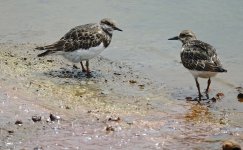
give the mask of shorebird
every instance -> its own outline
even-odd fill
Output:
[[[115,21],[111,20],[113,19],[106,18],[102,20],[98,23],[92,23],[78,26],[73,28],[62,37],[61,39],[54,43],[50,45],[40,47],[36,47],[37,50],[46,50],[46,51],[38,55],[38,57],[42,57],[47,55],[54,54],[62,55],[65,58],[74,63],[78,63],[80,62],[82,69],[82,71],[87,73],[87,76],[90,76],[89,61],[91,59],[100,54],[104,49],[108,47],[111,41],[113,32],[114,30],[123,31],[117,27]],[[84,66],[82,62],[82,61],[86,61],[86,69]]]
[[[200,86],[198,81],[198,77],[203,78],[208,78],[208,80],[207,87],[205,92],[208,99],[209,86],[210,88],[211,81],[211,77],[213,77],[218,73],[223,72],[227,72],[227,70],[223,68],[221,63],[217,55],[216,50],[214,47],[207,43],[197,40],[195,33],[189,30],[183,30],[179,35],[169,39],[167,40],[180,40],[182,43],[182,47],[180,55],[183,66],[189,70],[194,77],[198,91],[199,99],[200,102],[202,95],[200,91]]]

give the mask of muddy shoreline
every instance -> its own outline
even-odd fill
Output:
[[[102,57],[97,57],[91,61],[91,67],[94,78],[86,78],[84,73],[82,73],[78,64],[75,66],[61,57],[57,56],[52,57],[38,58],[36,56],[39,52],[34,50],[35,44],[0,43],[0,65],[1,69],[0,84],[1,120],[0,127],[1,135],[0,149],[32,149],[36,148],[51,149],[130,149],[176,149],[180,147],[185,150],[189,144],[190,148],[209,149],[218,149],[225,139],[238,137],[235,140],[243,141],[242,131],[234,130],[235,126],[230,126],[227,116],[220,112],[212,113],[215,109],[210,109],[211,105],[198,105],[194,102],[180,101],[171,98],[164,84],[155,82],[139,72],[134,71],[132,67],[121,62],[117,62],[111,61]],[[50,122],[50,114],[61,118]],[[42,119],[34,123],[32,116],[38,116]],[[21,121],[21,124],[16,124],[16,121]]]
[[[151,86],[151,81],[144,77],[140,77],[139,73],[133,73],[132,69],[124,64],[110,61],[101,57],[92,60],[91,64],[93,71],[93,78],[86,78],[84,73],[78,68],[60,57],[56,57],[36,58],[38,51],[34,51],[35,44],[16,44],[6,43],[0,45],[1,53],[1,76],[2,110],[3,117],[1,130],[2,148],[19,148],[24,147],[33,148],[39,144],[31,143],[27,144],[38,133],[44,140],[49,132],[53,132],[52,125],[56,128],[63,125],[67,126],[71,123],[76,122],[86,122],[90,126],[89,124],[96,124],[95,127],[99,129],[101,133],[106,134],[107,130],[117,130],[113,124],[113,118],[121,117],[123,121],[119,121],[119,126],[129,126],[133,121],[133,119],[125,121],[124,118],[129,115],[136,116],[143,116],[148,113],[148,109],[153,109],[153,106],[149,104],[150,98],[153,98],[152,94],[159,88]],[[51,123],[47,122],[50,113],[61,116],[61,123]],[[41,116],[42,120],[40,123],[34,123],[30,118],[35,115]],[[20,120],[24,123],[20,125],[13,124],[16,120]],[[74,127],[70,126],[71,130]],[[165,94],[159,94],[162,96]]]

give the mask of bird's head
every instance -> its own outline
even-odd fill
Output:
[[[117,27],[115,21],[109,18],[105,18],[101,20],[100,23],[102,29],[110,33],[111,34],[112,34],[114,30],[123,31]]]
[[[192,40],[196,40],[196,36],[195,33],[190,30],[184,30],[178,35],[180,36],[176,36],[172,38],[168,39],[169,40],[180,40],[183,44],[187,43],[187,42]]]

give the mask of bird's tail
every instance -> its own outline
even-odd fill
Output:
[[[49,50],[46,51],[42,53],[37,55],[39,57],[41,57],[54,53],[53,51]]]
[[[45,52],[38,55],[36,56],[41,57],[57,52],[55,51],[61,51],[63,48],[63,44],[66,42],[62,40],[60,40],[50,45],[37,47],[34,49],[39,50],[46,50]]]
[[[46,49],[45,46],[39,46],[41,47],[37,47],[34,49],[39,50],[45,50]]]
[[[227,72],[227,70],[223,68],[219,67],[217,68],[217,72]]]

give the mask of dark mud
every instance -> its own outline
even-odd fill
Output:
[[[239,142],[243,142],[243,135],[242,124],[238,123],[234,125],[229,119],[227,111],[223,111],[215,106],[215,102],[207,102],[200,104],[194,101],[179,101],[166,94],[170,93],[162,83],[155,82],[139,72],[133,70],[133,68],[121,62],[114,62],[101,57],[90,60],[93,78],[86,78],[84,73],[81,72],[79,64],[74,65],[58,56],[51,56],[43,58],[37,58],[38,51],[34,51],[35,44],[19,44],[5,43],[0,45],[0,65],[1,69],[0,78],[0,110],[1,114],[0,123],[0,149],[32,149],[36,148],[49,149],[220,149],[224,140],[232,138]]]

